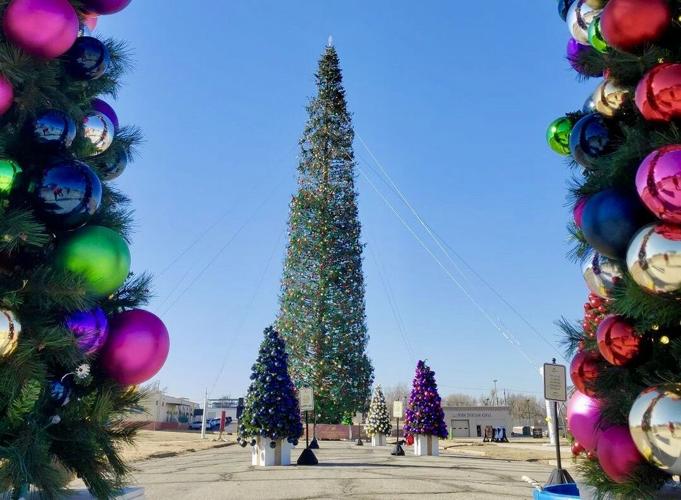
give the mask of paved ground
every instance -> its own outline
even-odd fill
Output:
[[[353,498],[357,499],[432,498],[472,499],[531,498],[532,488],[520,478],[526,475],[544,483],[552,468],[544,464],[475,457],[461,457],[445,452],[439,457],[414,457],[408,448],[406,457],[392,457],[389,453],[390,448],[359,447],[346,442],[323,442],[321,450],[315,450],[320,462],[317,467],[287,467],[257,468],[250,466],[250,450],[237,446],[201,451],[187,455],[136,462],[135,483],[145,488],[146,496],[149,500],[164,499],[202,500],[223,499],[322,499]],[[301,450],[299,446],[292,454],[294,462]]]

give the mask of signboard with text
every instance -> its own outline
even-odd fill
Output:
[[[401,401],[394,401],[393,406],[393,417],[396,418],[402,418],[403,416],[403,402]]]
[[[300,410],[303,411],[314,411],[314,396],[312,388],[306,387],[299,390],[299,394]]]
[[[545,363],[543,371],[544,377],[544,396],[546,400],[564,402],[567,400],[566,367],[563,365]]]
[[[363,421],[363,415],[361,412],[357,412],[359,413],[356,413],[353,419],[353,423],[356,425],[361,425]]]

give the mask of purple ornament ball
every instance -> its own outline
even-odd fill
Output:
[[[588,197],[581,197],[576,203],[573,209],[573,216],[575,224],[578,228],[582,229],[582,221],[583,217],[584,209],[588,200]]]
[[[580,63],[581,58],[585,56],[587,53],[595,50],[590,46],[581,44],[573,38],[569,38],[567,46],[567,59],[574,70],[583,75],[589,77],[593,77],[602,76],[602,72],[588,72],[586,68]]]
[[[100,351],[104,345],[107,339],[109,330],[107,317],[99,307],[93,310],[78,312],[71,314],[66,321],[67,328],[72,332],[76,339],[79,347],[86,355],[93,355]]]
[[[4,76],[0,75],[0,116],[5,114],[12,106],[14,101],[14,90],[12,85],[10,81]]]
[[[92,110],[101,113],[107,117],[111,122],[114,126],[114,131],[118,131],[119,127],[119,121],[116,113],[114,109],[106,101],[96,98],[91,101],[91,106]]]
[[[629,431],[628,426],[615,426],[602,431],[598,441],[597,452],[599,462],[604,471],[611,480],[618,483],[622,483],[627,482],[638,465],[642,463],[643,458],[638,451],[632,438]]]
[[[108,376],[115,380],[122,385],[134,385],[142,383],[150,379],[160,371],[166,361],[169,351],[170,343],[168,331],[160,318],[149,312],[138,309],[134,309],[122,313],[110,319],[109,337],[102,353],[101,359],[102,365]]]
[[[681,223],[681,145],[668,145],[654,151],[645,158],[637,171],[636,180],[636,185],[639,196],[648,209],[659,219],[677,224]]]
[[[65,53],[73,44],[77,37],[79,29],[79,19],[76,12],[68,0],[11,0],[5,12],[3,20],[3,29],[7,39],[28,53],[34,56],[47,59],[55,58]]]
[[[601,414],[599,401],[578,391],[575,391],[568,403],[567,410],[567,414],[568,428],[578,442],[588,451],[596,451],[600,432],[598,424]]]
[[[130,4],[131,0],[85,0],[83,3],[86,11],[100,15],[114,14],[122,10]]]

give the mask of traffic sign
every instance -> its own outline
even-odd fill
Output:
[[[313,389],[308,387],[304,387],[299,390],[299,394],[300,410],[303,411],[314,411],[314,398]]]
[[[565,402],[567,399],[566,368],[564,365],[545,363],[543,371],[544,379],[544,396],[546,400]]]

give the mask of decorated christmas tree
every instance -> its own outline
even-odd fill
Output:
[[[13,498],[25,497],[31,487],[47,498],[57,498],[74,475],[80,476],[96,498],[110,498],[123,486],[129,469],[119,453],[120,444],[132,442],[137,427],[125,423],[127,414],[138,406],[140,393],[129,387],[151,378],[162,367],[169,350],[168,333],[159,317],[135,308],[147,302],[149,283],[148,276],[131,277],[128,243],[132,221],[127,199],[109,182],[122,173],[141,137],[135,128],[121,126],[112,107],[100,97],[115,97],[128,63],[127,51],[121,42],[90,36],[100,14],[111,14],[125,7],[131,0],[0,0],[1,33],[0,43],[0,496],[9,491]]]
[[[366,425],[366,430],[369,435],[380,434],[389,435],[392,428],[389,414],[384,395],[380,385],[376,387],[369,409]]]
[[[435,378],[435,374],[424,361],[418,361],[412,389],[405,413],[404,433],[414,435],[419,434],[436,436],[445,439],[448,435],[447,428]]]
[[[255,438],[261,436],[275,441],[285,439],[290,443],[296,444],[303,431],[297,394],[288,372],[288,357],[283,339],[277,331],[270,327],[264,331],[264,339],[260,347],[258,357],[252,368],[251,379],[245,402],[245,408],[240,420],[238,438],[241,445],[255,444]]]
[[[347,108],[338,56],[334,47],[328,46],[321,59],[316,77],[318,93],[308,106],[309,119],[300,143],[301,150],[298,171],[299,190],[291,202],[289,224],[289,242],[282,280],[281,307],[277,327],[286,340],[292,376],[297,386],[308,386],[314,388],[316,411],[319,421],[335,423],[366,408],[373,379],[373,369],[366,352],[368,337],[365,318],[364,279],[362,269],[362,248],[356,200],[353,143],[354,134],[350,115]]]
[[[568,427],[576,440],[575,451],[586,450],[590,459],[581,461],[582,476],[603,495],[610,493],[618,498],[655,498],[659,489],[681,471],[681,340],[681,161],[681,30],[678,22],[681,4],[678,0],[560,0],[558,8],[569,30],[568,60],[581,77],[602,77],[584,105],[551,123],[548,133],[549,145],[557,152],[568,157],[574,169],[572,234],[575,241],[574,253],[582,262],[582,269],[590,294],[582,323],[562,322],[570,355],[574,355],[570,369],[576,391],[568,405]]]

